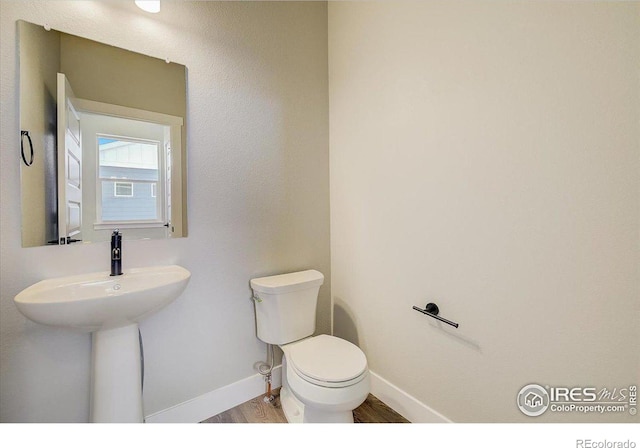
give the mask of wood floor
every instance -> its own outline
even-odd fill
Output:
[[[286,419],[280,405],[278,390],[275,391],[276,399],[271,403],[267,403],[263,401],[263,396],[257,397],[231,409],[205,420],[200,423],[286,423]],[[370,394],[363,404],[354,410],[354,421],[357,423],[409,423],[407,420],[386,405],[374,396]]]

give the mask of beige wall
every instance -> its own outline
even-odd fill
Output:
[[[616,415],[545,414],[536,418],[525,417],[516,407],[516,393],[528,383],[556,386],[626,387],[639,382],[639,239],[640,5],[636,2],[329,2],[329,48],[332,290],[335,334],[359,341],[375,373],[456,422],[638,422],[627,413]],[[423,307],[429,300],[439,304],[442,316],[460,322],[460,329],[444,326],[411,309],[413,305]]]
[[[18,160],[12,161],[14,165],[20,164],[21,168],[20,184],[23,195],[24,205],[21,209],[22,219],[22,243],[24,247],[43,245],[47,243],[47,220],[52,218],[46,214],[46,194],[45,161],[48,156],[56,164],[53,155],[55,148],[56,99],[57,95],[56,76],[60,66],[60,39],[52,39],[50,34],[41,27],[33,28],[22,22],[16,27],[20,36],[20,97],[24,99],[20,108],[20,129],[29,132],[34,150],[33,164],[27,168],[17,152]],[[24,137],[24,152],[28,162],[31,159],[27,137]],[[53,240],[57,239],[57,235],[50,234]],[[16,28],[15,24],[11,27],[15,33]]]
[[[67,75],[77,97],[90,100],[182,117],[186,115],[185,93],[186,89],[186,67],[177,63],[168,63],[163,59],[149,56],[69,34],[62,33],[60,37],[61,55],[61,70]]]
[[[19,165],[16,150],[19,144],[16,19],[50,24],[51,28],[185,65],[188,69],[188,164],[189,237],[170,240],[126,241],[123,245],[124,268],[177,263],[192,271],[191,283],[179,299],[141,324],[145,358],[144,404],[146,416],[257,374],[253,364],[266,358],[265,345],[256,338],[250,278],[314,267],[326,275],[318,310],[318,332],[330,331],[330,306],[327,41],[327,7],[325,3],[205,2],[163,2],[161,13],[150,17],[130,2],[56,1],[1,1],[0,6],[0,267],[0,421],[87,421],[89,400],[90,336],[31,323],[17,311],[12,298],[24,288],[44,278],[109,269],[109,243],[55,247],[20,248]]]

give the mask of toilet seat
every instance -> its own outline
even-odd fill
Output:
[[[293,371],[302,379],[308,382],[319,386],[331,388],[340,388],[347,387],[363,380],[368,373],[366,357],[360,348],[345,340],[329,335],[320,335],[282,346]]]

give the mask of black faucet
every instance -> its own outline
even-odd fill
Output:
[[[111,235],[111,276],[115,276],[122,275],[122,234],[116,228]]]

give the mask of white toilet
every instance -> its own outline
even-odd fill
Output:
[[[329,335],[312,336],[315,330],[316,308],[319,289],[325,279],[321,272],[312,270],[252,279],[250,283],[254,293],[258,339],[270,344],[277,345],[283,350],[282,373],[281,406],[289,423],[353,423],[353,410],[364,402],[370,391],[370,380],[366,357],[357,346],[345,340]]]

